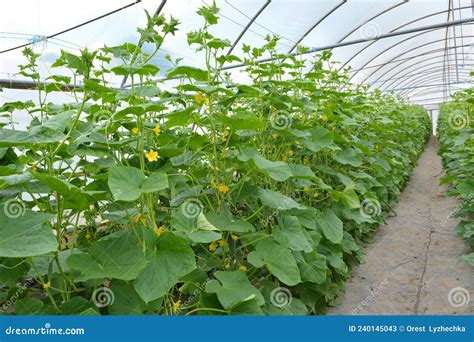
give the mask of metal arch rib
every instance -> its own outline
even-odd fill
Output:
[[[399,57],[404,55],[417,49],[436,43],[438,43],[445,40],[445,38],[433,41],[415,47],[411,49],[407,50],[400,54],[392,58],[391,60],[379,67],[363,80],[361,83],[364,83],[384,66],[389,63],[390,63],[395,60]],[[384,76],[394,68],[391,68],[377,78],[373,81],[371,82],[375,82],[379,80],[380,80],[380,78]],[[466,38],[474,38],[474,36],[463,36]],[[403,64],[404,62],[400,63],[396,67]],[[413,56],[409,58],[413,58],[415,56]]]
[[[401,87],[394,89],[397,90],[407,88],[421,84],[422,84],[427,81],[431,81],[433,79],[443,75],[446,72],[442,69],[435,72],[431,74],[409,82]],[[465,74],[460,74],[463,76],[469,77],[469,73],[463,73]],[[400,95],[405,95],[403,90],[402,92],[401,90]],[[451,72],[450,75],[455,75],[455,73]]]
[[[400,3],[393,5],[388,8],[387,8],[373,16],[368,19],[363,21],[362,23],[358,25],[348,33],[341,38],[338,42],[339,44],[363,26],[375,19],[392,10],[400,6],[409,2],[409,0],[402,0]]]
[[[157,8],[154,14],[153,13],[153,18],[158,17],[161,12],[167,1],[168,0],[161,0],[161,2],[159,6]],[[122,80],[121,85],[120,87],[123,88],[128,78],[128,74],[127,76],[126,74]],[[144,42],[139,42],[138,47],[140,48],[142,47]],[[134,55],[135,57],[131,60],[131,64],[135,61],[136,57],[136,55]]]
[[[445,28],[438,28],[434,29],[418,33],[414,35],[401,40],[380,52],[373,57],[363,65],[362,64],[362,68],[364,68],[376,59],[385,53],[393,48],[410,40],[425,34],[427,34],[437,30],[443,29]],[[350,80],[358,74],[354,73],[349,79]],[[366,81],[368,77],[372,76],[370,74],[367,78],[362,81],[362,83]],[[377,72],[377,71],[378,70],[374,71]]]
[[[250,27],[271,2],[271,0],[266,0],[266,1],[253,17],[250,20],[241,32],[227,52],[227,56],[229,56],[232,52],[238,43],[245,34]]]
[[[402,76],[397,77],[392,80],[396,80],[402,82],[396,86],[398,86],[402,85],[402,83],[407,81],[411,79],[410,78],[425,74],[428,72],[436,71],[440,69],[441,67],[439,66],[440,62],[440,61],[436,63],[431,64],[437,66],[426,65],[421,68],[416,72],[414,73],[406,74]],[[425,69],[424,68],[428,66],[430,66],[429,68]]]
[[[395,28],[388,32],[392,33],[395,32],[400,29],[407,26],[412,24],[418,21],[423,20],[430,17],[446,13],[447,11],[448,10],[444,10],[442,11],[436,12],[416,19]],[[357,52],[342,65],[339,69],[340,70],[343,68],[351,61],[361,53],[366,50],[366,49],[372,45],[377,42],[377,40],[373,40],[375,41],[371,42]],[[455,10],[459,10],[471,8],[473,6],[462,6],[464,7],[459,7]]]
[[[412,87],[402,88],[401,88],[397,90],[415,89],[430,87],[439,87],[447,85],[447,83],[441,83],[439,84],[425,84]],[[454,82],[450,83],[451,85],[460,84],[472,84],[474,81],[466,81],[464,82],[458,82],[460,83]],[[440,75],[438,79],[441,79],[442,75],[441,77]]]
[[[401,74],[401,77],[408,74],[408,73],[414,71],[409,69],[416,67],[420,68],[420,64],[425,62],[429,62],[435,59],[444,57],[441,55],[439,56],[433,56],[429,58],[425,59],[421,61],[416,61],[410,65],[405,67],[403,70],[404,73]],[[401,79],[399,78],[390,77],[383,80],[379,80],[378,82],[384,82],[383,84],[390,82],[392,83],[388,84],[387,84],[383,90],[387,90],[393,85],[397,83],[397,80]],[[421,67],[424,67],[436,64],[438,64],[443,61],[438,61],[434,62],[422,65]],[[467,53],[462,53],[460,54],[468,56],[471,54]],[[380,89],[381,86],[376,86]],[[443,53],[445,52],[443,51],[439,51]],[[449,55],[452,56],[452,54]]]
[[[293,51],[304,39],[308,35],[320,24],[333,13],[339,8],[346,3],[347,3],[347,0],[343,0],[339,3],[328,12],[322,17],[313,25],[299,38],[288,52],[290,55]]]
[[[402,80],[398,79],[391,82],[391,84],[383,89],[381,89],[380,87],[376,87],[383,91],[389,91],[389,90],[400,86],[405,82],[403,79],[404,78],[403,76],[407,75],[406,73],[399,76],[401,76],[402,77]],[[444,59],[443,60],[439,60],[435,62],[424,65],[419,66],[419,69],[416,70],[418,70],[428,66],[443,64],[444,63]],[[444,54],[439,56],[436,56],[436,58],[444,58]],[[413,64],[410,66],[415,66],[418,64]],[[452,56],[452,54],[449,55]]]

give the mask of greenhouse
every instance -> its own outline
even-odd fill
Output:
[[[50,315],[161,316],[232,315],[474,315],[474,69],[474,0],[322,0],[223,0],[61,1],[19,0],[0,4],[0,316]]]

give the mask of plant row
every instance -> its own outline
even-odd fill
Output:
[[[156,77],[160,69],[152,63],[166,36],[176,32],[178,20],[148,16],[148,25],[139,31],[141,41],[74,54],[64,51],[52,67],[66,72],[51,75],[46,83],[39,81],[38,55],[29,49],[23,51],[28,62],[20,67],[20,74],[37,82],[37,102],[5,102],[1,107],[5,122],[0,132],[0,268],[0,299],[4,312],[18,314],[155,314],[178,315],[209,314],[321,314],[334,303],[353,267],[362,261],[364,244],[369,242],[377,226],[390,214],[430,133],[430,121],[423,107],[408,104],[395,97],[350,84],[346,72],[337,71],[327,52],[309,57],[278,55],[276,37],[267,37],[264,47],[243,46],[244,56],[226,55],[231,43],[212,35],[208,28],[218,22],[218,8],[206,6],[198,9],[204,23],[199,30],[188,33],[188,42],[203,56],[202,67],[186,66],[168,57],[173,66],[166,75],[176,86],[164,91]],[[246,84],[234,83],[221,67],[230,63],[244,63],[239,74],[249,80]],[[71,103],[61,104],[49,103],[49,95],[60,88],[71,90]],[[27,130],[19,129],[15,119],[20,110],[31,118]],[[108,80],[126,76],[130,86],[116,89]],[[273,60],[259,64],[258,58],[271,56]]]
[[[442,158],[444,167],[448,174],[440,180],[442,184],[449,184],[448,194],[457,197],[460,202],[456,209],[450,216],[462,218],[456,229],[459,235],[463,237],[471,250],[471,253],[463,256],[463,259],[474,266],[474,254],[472,251],[474,248],[474,89],[470,89],[454,94],[452,101],[441,105],[438,122],[438,133],[441,146],[439,153]]]

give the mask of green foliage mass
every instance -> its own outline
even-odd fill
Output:
[[[345,72],[337,72],[328,52],[308,57],[279,55],[275,49],[278,39],[270,36],[262,48],[243,46],[244,56],[225,55],[230,43],[211,35],[208,27],[218,22],[218,9],[212,6],[198,10],[204,21],[202,28],[188,34],[188,42],[202,54],[204,68],[182,65],[168,57],[174,66],[168,73],[175,86],[166,88],[155,78],[160,69],[151,62],[166,37],[177,30],[178,20],[148,16],[148,25],[142,29],[140,42],[73,54],[64,51],[53,66],[71,73],[49,76],[47,84],[39,82],[38,55],[28,48],[23,51],[28,63],[19,67],[21,74],[37,82],[38,103],[26,102],[3,103],[0,108],[5,122],[0,130],[0,301],[6,314],[246,314],[295,315],[324,313],[327,306],[333,304],[352,268],[363,259],[363,246],[391,212],[430,133],[430,120],[422,107],[407,104],[399,98],[350,84]],[[235,62],[244,63],[239,75],[249,80],[244,84],[233,82],[221,66]],[[72,85],[70,103],[60,105],[49,102],[50,93]],[[27,130],[19,129],[15,119],[20,110],[31,117]],[[130,85],[118,89],[108,80],[126,77]],[[279,291],[291,297],[284,306],[275,301]],[[276,57],[272,62],[256,63],[263,56]],[[29,284],[19,292],[18,283]],[[457,180],[457,187],[468,185]]]

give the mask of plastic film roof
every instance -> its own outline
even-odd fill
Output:
[[[281,37],[277,49],[281,53],[294,53],[298,44],[312,48],[332,46],[333,59],[339,68],[350,68],[349,75],[354,83],[367,84],[385,91],[393,91],[416,103],[435,109],[439,102],[449,99],[449,95],[458,90],[472,87],[473,78],[469,76],[474,62],[474,0],[414,0],[410,1],[326,0],[217,0],[216,4],[221,10],[219,23],[211,29],[212,34],[235,43],[232,53],[241,56],[243,43],[254,47],[262,45],[267,34],[275,34]],[[203,23],[195,12],[204,2],[196,0],[146,0],[137,2],[129,0],[84,0],[76,2],[53,0],[18,0],[0,3],[0,80],[19,80],[17,65],[24,62],[19,45],[30,44],[42,54],[41,75],[47,78],[51,65],[63,48],[72,52],[84,47],[95,48],[118,45],[127,41],[138,42],[136,28],[145,24],[144,10],[154,13],[160,8],[160,14],[171,15],[180,20],[179,31],[164,42],[163,51],[151,61],[160,67],[162,77],[171,66],[164,56],[168,54],[173,58],[183,58],[182,64],[201,66],[202,56],[187,45],[186,33],[199,28]],[[236,68],[231,70],[236,81],[246,82]],[[11,98],[15,93],[5,92]],[[435,24],[439,27],[425,29]],[[397,34],[408,29],[409,33]],[[353,41],[360,42],[342,46]],[[443,25],[451,21],[451,26]]]

